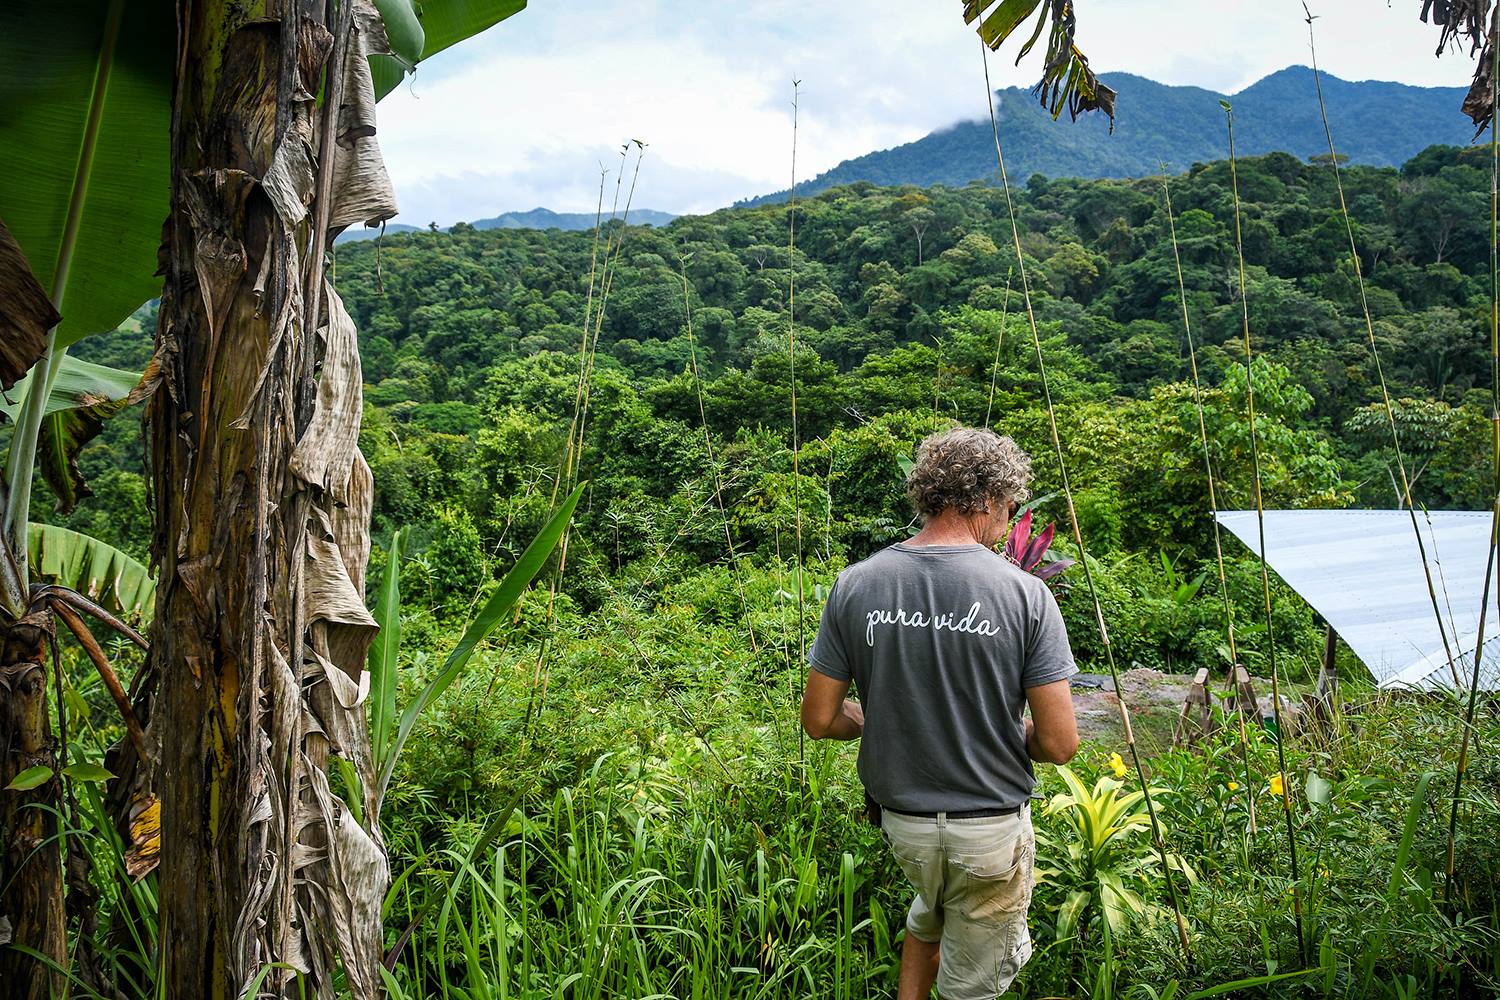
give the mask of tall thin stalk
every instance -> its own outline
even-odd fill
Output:
[[[790,414],[791,418],[795,559],[796,570],[797,638],[799,681],[797,696],[806,683],[806,652],[805,619],[806,609],[803,526],[800,469],[800,433],[797,402],[797,343],[795,313],[796,234],[795,227],[796,165],[800,80],[793,79],[791,170],[788,221],[788,313],[790,376]],[[805,733],[798,726],[799,761],[805,760]]]
[[[1014,269],[1008,268],[1005,297],[1003,301],[1001,322],[997,331],[984,423],[987,428],[990,424],[998,378],[998,373],[1003,343],[1007,325]]]
[[[735,544],[725,501],[722,470],[706,419],[706,410],[695,335],[690,297],[691,290],[685,260],[679,263],[682,282],[685,320],[690,352],[690,367],[708,462],[712,473],[715,498],[720,514],[730,566],[740,600],[745,624],[752,652],[758,654],[759,648],[749,607],[738,550]]]
[[[998,168],[1006,202],[1023,297],[1048,419],[1051,440],[1059,468],[1060,483],[1067,505],[1070,525],[1106,658],[1108,669],[1114,684],[1126,744],[1146,807],[1153,839],[1169,894],[1179,942],[1187,967],[1193,967],[1193,957],[1177,888],[1173,880],[1161,825],[1150,787],[1142,767],[1130,717],[1099,595],[1095,583],[1077,513],[1057,423],[1044,354],[1029,289],[1029,282],[1020,240],[1018,223],[1004,162],[988,69],[988,48],[981,42],[986,91]]]
[[[1213,532],[1217,572],[1232,679],[1239,665],[1239,657],[1222,544],[1222,531],[1218,520],[1219,508],[1214,471],[1207,434],[1200,373],[1195,341],[1192,330],[1170,190],[1164,168],[1162,182],[1166,213],[1174,258],[1184,332],[1188,348],[1199,437],[1205,472]],[[1245,795],[1248,813],[1248,830],[1253,834],[1256,830],[1255,796],[1251,777],[1249,749],[1244,706],[1237,713],[1240,744],[1245,780]]]
[[[1253,478],[1253,493],[1257,516],[1260,565],[1268,663],[1271,675],[1273,710],[1276,726],[1275,739],[1281,788],[1281,799],[1286,822],[1293,904],[1299,955],[1304,965],[1308,962],[1307,949],[1303,926],[1299,871],[1294,814],[1286,763],[1280,689],[1273,622],[1273,602],[1266,554],[1264,504],[1253,386],[1253,358],[1246,292],[1246,273],[1242,241],[1241,210],[1237,179],[1237,162],[1234,143],[1232,109],[1228,102],[1221,100],[1226,116],[1235,223],[1235,236],[1244,348],[1247,407]]]
[[[1366,294],[1366,285],[1342,182],[1342,175],[1321,88],[1321,74],[1317,62],[1313,24],[1314,17],[1304,2],[1308,31],[1310,55],[1318,103],[1341,212],[1344,221],[1351,263],[1355,276],[1370,353],[1381,392],[1383,408],[1387,418],[1399,482],[1400,498],[1408,512],[1417,546],[1432,607],[1455,686],[1459,684],[1455,655],[1440,607],[1424,538],[1419,527],[1409,477],[1381,357],[1373,329],[1373,321]]]
[[[1445,868],[1444,899],[1451,899],[1456,865],[1456,837],[1463,782],[1467,771],[1480,683],[1487,613],[1500,539],[1500,139],[1497,135],[1495,117],[1492,112],[1490,124],[1491,185],[1490,246],[1491,307],[1490,311],[1492,432],[1492,486],[1495,496],[1492,512],[1492,525],[1467,704],[1465,709],[1448,823]],[[1500,7],[1496,7],[1491,26],[1491,108],[1499,107],[1500,93],[1500,45],[1496,45],[1495,29],[1500,22]]]
[[[621,166],[611,212],[611,223],[618,217],[620,224],[617,233],[606,238],[602,270],[597,257],[600,218],[596,211],[595,248],[591,265],[589,287],[581,346],[580,374],[562,469],[554,489],[554,499],[564,483],[569,491],[576,485],[586,438],[587,418],[598,344],[616,271],[625,240],[628,218],[646,145],[635,139],[638,152],[622,215],[617,215],[625,165],[630,143],[621,148]],[[550,582],[541,642],[523,724],[523,736],[529,738],[532,723],[544,704],[550,680],[550,625],[554,618],[556,597],[566,570],[572,527],[571,520],[564,531],[559,547],[558,563]],[[594,305],[596,276],[598,280],[597,306],[590,316],[587,310]],[[603,173],[601,173],[600,210],[602,206]]]

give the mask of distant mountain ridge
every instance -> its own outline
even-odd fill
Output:
[[[539,207],[528,211],[507,212],[500,215],[467,223],[477,229],[554,229],[573,231],[592,229],[596,222],[596,213],[560,213]],[[631,209],[628,221],[634,225],[664,226],[678,217],[674,214],[650,209]],[[337,243],[376,238],[382,230],[378,228],[351,228],[339,236]],[[387,234],[416,232],[424,228],[400,223],[388,223],[384,229]],[[441,231],[447,231],[448,227],[443,227]]]
[[[593,229],[597,220],[596,213],[560,213],[539,207],[529,211],[505,213],[495,217],[477,220],[471,223],[476,229],[515,228],[544,229],[557,229],[573,231]],[[677,218],[676,214],[653,210],[632,208],[629,213],[629,222],[633,225],[663,226]]]
[[[1230,101],[1234,110],[1236,150],[1242,156],[1284,151],[1302,158],[1328,152],[1311,68],[1295,65],[1271,74],[1231,96],[1192,86],[1170,86],[1125,72],[1100,74],[1120,94],[1114,134],[1103,115],[1053,121],[1026,88],[1012,87],[995,92],[1008,175],[1021,184],[1035,172],[1051,177],[1141,177],[1159,172],[1163,163],[1173,172],[1228,155],[1222,99]],[[1350,82],[1322,73],[1322,87],[1337,151],[1356,163],[1396,167],[1432,144],[1468,145],[1475,128],[1460,110],[1465,87],[1432,88],[1377,81]],[[800,195],[862,180],[882,185],[957,186],[994,177],[997,169],[989,120],[974,120],[939,130],[911,143],[849,159],[797,188]],[[737,202],[745,206],[783,200],[788,192],[782,191]]]

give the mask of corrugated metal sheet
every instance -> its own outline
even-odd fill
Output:
[[[1370,670],[1381,687],[1468,688],[1471,680],[1491,523],[1491,512],[1418,512],[1418,522],[1438,596],[1442,631],[1433,608],[1409,514],[1400,510],[1273,510],[1265,512],[1266,560],[1273,570],[1315,608]],[[1480,683],[1482,690],[1500,690],[1500,614],[1495,603],[1500,580],[1492,584]],[[1255,553],[1260,552],[1255,511],[1221,511],[1218,520]],[[1443,651],[1445,634],[1454,661]]]

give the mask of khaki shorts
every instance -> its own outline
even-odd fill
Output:
[[[882,831],[894,854],[917,893],[907,916],[907,932],[921,941],[941,944],[937,989],[942,1000],[992,1000],[1007,989],[1032,953],[1026,915],[1033,887],[1035,842],[1028,805],[1016,815],[978,819],[920,818],[883,810]]]

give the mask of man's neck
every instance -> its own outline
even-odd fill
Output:
[[[957,545],[985,544],[981,526],[974,520],[959,513],[945,513],[928,519],[919,533],[907,540],[906,544],[916,546]]]

